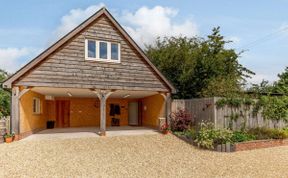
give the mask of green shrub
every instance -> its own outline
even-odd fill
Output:
[[[185,133],[184,132],[176,131],[174,132],[173,133],[177,136],[185,136]]]
[[[278,129],[274,129],[272,132],[271,138],[272,137],[274,139],[284,139],[288,138],[288,133],[286,131]]]
[[[244,97],[243,104],[246,106],[250,106],[256,103],[255,102],[253,99],[246,97],[245,99]]]
[[[171,130],[175,132],[175,131],[179,131],[181,132],[185,131],[190,128],[191,124],[192,126],[193,120],[191,114],[186,111],[181,109],[176,112],[171,113],[170,118],[171,118],[171,122],[170,124]]]
[[[184,132],[184,134],[187,138],[194,139],[192,140],[196,139],[196,134],[197,134],[195,129],[194,128],[190,128]]]
[[[200,123],[200,129],[196,136],[195,142],[197,143],[198,147],[200,147],[210,149],[214,148],[214,140],[216,133],[212,126],[208,123],[209,124],[204,123]]]
[[[230,143],[232,142],[231,139],[233,135],[232,131],[227,129],[223,129],[219,130],[216,130],[216,134],[214,140],[214,144],[221,144]]]
[[[227,103],[226,98],[222,98],[218,100],[217,99],[216,104],[217,108],[223,108]]]
[[[258,140],[265,139],[283,139],[288,138],[288,132],[283,129],[278,129],[262,128],[253,128],[249,130],[248,129],[248,133],[254,135]]]
[[[232,107],[233,108],[239,108],[241,105],[243,101],[241,100],[243,99],[237,98],[227,98],[227,102],[228,106]]]
[[[239,131],[235,131],[235,133],[234,131],[231,139],[232,143],[242,142],[254,140],[256,139],[256,136],[255,136],[251,134],[247,134],[249,133]]]
[[[231,142],[232,133],[230,130],[224,129],[221,130],[217,129],[214,128],[213,124],[209,123],[202,123],[204,122],[200,123],[200,129],[196,136],[195,142],[197,143],[198,147],[206,148],[209,149],[213,149],[215,144],[221,144],[229,142]]]

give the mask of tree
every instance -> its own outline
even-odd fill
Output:
[[[274,92],[282,94],[288,95],[288,67],[286,67],[283,73],[279,74],[278,73],[279,80],[275,82],[275,85]]]
[[[273,93],[274,89],[274,85],[268,83],[270,82],[266,80],[261,80],[263,81],[259,84],[252,84],[252,86],[246,90],[249,92],[255,93],[253,94],[256,96],[263,94],[269,94]]]
[[[185,37],[173,37],[161,39],[157,39],[155,44],[147,46],[146,53],[151,60],[156,66],[174,85],[178,91],[174,98],[187,98],[213,96],[225,96],[237,93],[241,90],[241,86],[245,83],[245,78],[254,73],[239,64],[238,59],[240,56],[234,49],[225,49],[225,44],[230,43],[230,41],[225,41],[223,36],[220,33],[220,27],[212,29],[212,34],[205,39],[198,37],[189,38]]]
[[[1,118],[1,117],[5,116],[9,116],[10,114],[10,106],[11,96],[11,92],[7,90],[3,89],[2,84],[3,81],[9,76],[7,72],[1,69],[0,70],[0,120]]]

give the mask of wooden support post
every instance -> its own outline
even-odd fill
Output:
[[[19,87],[13,87],[12,89],[12,93],[11,110],[11,132],[13,132],[17,135],[18,135],[20,130],[19,129],[19,100],[18,95],[19,97]]]
[[[10,120],[11,126],[11,132],[13,132],[16,134],[14,135],[19,135],[20,131],[20,108],[19,110],[20,101],[21,97],[30,90],[30,88],[26,88],[20,91],[19,88],[20,87],[13,87],[12,90],[12,99],[11,106],[12,104],[11,111],[11,122]]]
[[[165,104],[165,111],[164,115],[165,113],[166,123],[169,124],[170,124],[170,119],[169,119],[171,112],[171,93],[161,93],[162,97],[163,96]]]
[[[171,108],[171,103],[172,105],[171,98],[171,93],[167,93],[165,102],[166,106],[166,121],[170,126],[170,122]]]
[[[109,90],[97,90],[99,91],[95,91],[95,92],[97,95],[100,101],[100,136],[105,136],[106,134],[106,102],[108,98],[113,92]]]

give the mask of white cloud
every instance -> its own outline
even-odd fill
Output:
[[[9,73],[13,73],[14,72],[24,65],[26,62],[26,60],[30,60],[30,56],[31,57],[37,53],[39,53],[39,49],[29,48],[0,48],[0,68],[5,70],[9,72]]]
[[[284,23],[282,23],[278,30],[278,31],[284,35],[285,36],[287,36],[288,34],[288,23],[286,22]]]
[[[287,30],[288,26],[288,23],[286,22],[284,22],[284,24],[283,22],[279,28],[279,30]]]
[[[124,22],[122,24],[127,31],[138,44],[142,47],[146,44],[151,44],[157,37],[172,36],[177,36],[182,35],[190,37],[194,36],[198,33],[197,26],[192,20],[188,19],[181,23],[175,23],[173,18],[178,15],[178,10],[173,8],[158,6],[149,9],[149,8],[144,6],[140,8],[134,12],[128,11],[122,11],[122,15],[118,15],[116,16]],[[54,41],[66,34],[78,25],[96,12],[106,4],[100,2],[98,5],[94,5],[90,6],[85,9],[73,9],[66,15],[61,18],[61,22],[59,26],[54,33],[54,37],[56,37],[51,40]]]
[[[178,10],[172,8],[159,6],[156,6],[150,9],[147,7],[142,7],[135,12],[127,12],[123,13],[122,17],[123,21],[127,23],[125,27],[127,31],[138,44],[143,48],[143,44],[152,44],[157,37],[172,36],[177,36],[181,35],[190,37],[194,36],[198,34],[197,25],[189,19],[187,19],[183,22],[178,24],[173,22],[173,18],[177,16]]]
[[[79,9],[81,8],[69,10],[69,13],[61,18],[61,22],[59,26],[55,31],[54,33],[55,37],[56,38],[52,40],[54,40],[58,39],[72,30],[81,23],[96,12],[101,8],[105,6],[105,4],[104,3],[100,3],[97,5],[92,5],[85,9]]]

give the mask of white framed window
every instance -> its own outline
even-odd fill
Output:
[[[120,43],[115,42],[111,42],[98,40],[86,39],[85,42],[85,60],[90,60],[108,62],[114,62],[119,63],[120,61]]]
[[[33,100],[33,107],[32,107],[33,109],[33,113],[36,114],[40,114],[41,112],[41,100],[38,98],[34,97]]]

